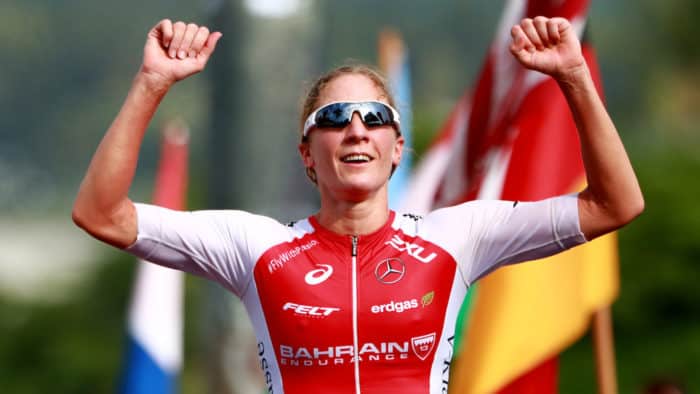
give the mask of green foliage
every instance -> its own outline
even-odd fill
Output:
[[[675,144],[648,149],[637,165],[638,176],[647,201],[645,213],[620,234],[621,249],[620,253],[622,284],[620,300],[617,304],[616,316],[621,334],[626,335],[642,332],[658,332],[661,324],[700,323],[700,293],[693,291],[696,285],[697,263],[700,259],[700,247],[697,230],[700,226],[700,208],[698,204],[699,186],[696,175],[700,172],[700,159],[697,154],[697,146]]]
[[[646,211],[634,222],[619,233],[620,255],[621,289],[619,298],[613,307],[614,328],[616,339],[617,366],[620,392],[625,393],[641,392],[644,386],[654,380],[663,378],[678,382],[690,392],[700,391],[700,377],[696,372],[700,356],[700,294],[696,291],[700,250],[697,230],[700,226],[700,207],[697,202],[700,191],[697,175],[700,171],[700,158],[697,154],[699,146],[683,140],[636,149],[632,157],[646,200]],[[562,354],[561,392],[566,393],[595,392],[595,370],[591,340],[585,338]]]
[[[69,297],[65,303],[44,305],[28,304],[3,298],[0,303],[3,312],[0,316],[0,374],[4,392],[21,394],[54,392],[59,393],[105,393],[113,391],[120,367],[125,331],[125,319],[127,294],[133,266],[123,262],[126,256],[119,256],[119,262],[106,264],[78,293]]]

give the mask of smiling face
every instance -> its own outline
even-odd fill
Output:
[[[386,188],[392,167],[399,164],[403,145],[403,139],[392,126],[367,127],[356,112],[350,124],[342,128],[314,128],[309,132],[307,140],[300,144],[299,149],[305,166],[315,171],[318,186],[321,193],[329,193],[333,198],[352,201],[361,201],[370,195]],[[388,104],[386,94],[370,78],[361,74],[353,73],[339,75],[325,85],[319,95],[316,108],[332,102],[343,101],[380,101]]]

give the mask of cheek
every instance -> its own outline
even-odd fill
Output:
[[[320,138],[316,140],[311,145],[309,151],[309,160],[315,165],[317,165],[328,161],[332,158],[334,150],[334,146],[333,142],[328,138]]]

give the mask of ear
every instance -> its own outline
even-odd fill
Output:
[[[404,144],[405,141],[402,135],[399,135],[396,141],[394,146],[394,150],[392,156],[392,163],[396,166],[398,166],[401,160]]]
[[[314,162],[310,152],[310,148],[308,140],[304,142],[302,142],[298,145],[298,149],[303,163],[305,168],[311,168],[314,166]]]

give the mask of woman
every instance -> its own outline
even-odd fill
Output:
[[[423,218],[390,212],[387,202],[387,181],[402,155],[400,120],[382,78],[366,67],[343,67],[323,76],[312,88],[305,103],[299,150],[309,178],[318,186],[322,204],[317,214],[286,226],[268,218],[239,211],[178,212],[129,201],[127,194],[134,174],[139,147],[146,127],[161,99],[175,82],[203,69],[222,34],[189,23],[162,21],[149,32],[142,65],[123,107],[98,148],[79,191],[72,216],[77,224],[95,237],[151,261],[215,280],[243,299],[258,336],[260,360],[270,392],[305,393],[319,392],[434,393],[446,391],[455,319],[468,286],[498,266],[547,256],[617,229],[641,213],[644,204],[639,186],[619,137],[598,96],[569,22],[563,19],[538,17],[513,26],[511,52],[525,67],[548,74],[557,80],[569,103],[579,131],[589,186],[582,193],[533,202],[478,201],[438,210]]]

